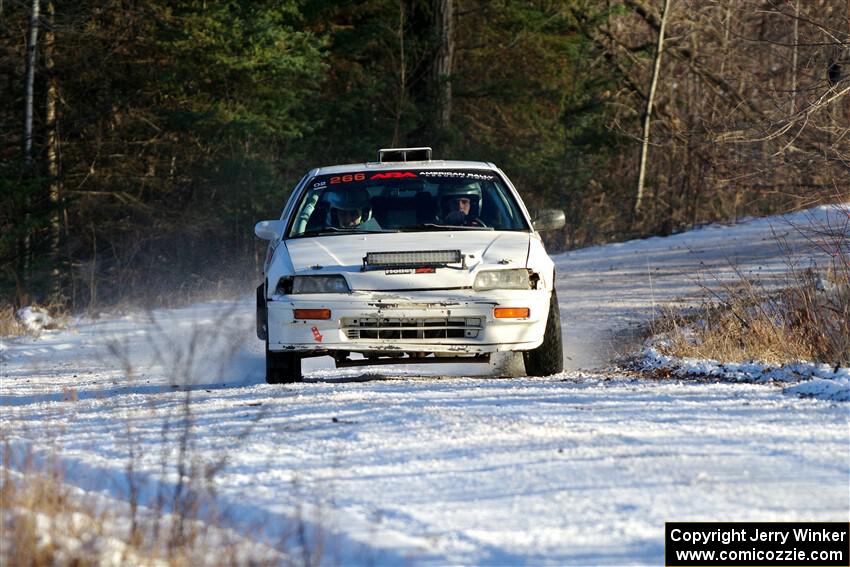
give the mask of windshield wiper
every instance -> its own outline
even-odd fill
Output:
[[[456,225],[451,225],[432,223],[424,223],[408,227],[403,227],[399,230],[406,231],[414,231],[428,229],[444,231],[453,230],[482,230],[491,231],[495,229],[492,227]]]

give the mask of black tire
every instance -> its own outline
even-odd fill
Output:
[[[266,341],[265,357],[266,361],[266,382],[270,384],[293,383],[302,381],[301,364],[301,358],[300,354],[292,352],[280,352],[270,351],[268,345],[268,341]]]
[[[556,293],[553,289],[550,300],[550,306],[542,344],[536,348],[523,353],[527,375],[540,377],[552,375],[562,372],[564,368],[559,306]]]
[[[256,332],[258,339],[265,340],[268,338],[267,329],[267,313],[265,293],[265,284],[260,284],[256,291]]]

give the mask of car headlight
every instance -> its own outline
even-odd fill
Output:
[[[524,269],[509,269],[507,270],[502,270],[482,271],[478,273],[473,284],[473,288],[477,291],[496,289],[531,289],[528,270]]]
[[[327,276],[296,276],[292,278],[281,278],[277,287],[276,293],[281,295],[296,294],[335,293],[349,293],[350,289],[345,278],[341,275],[329,275]]]

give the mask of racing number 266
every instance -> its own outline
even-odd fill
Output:
[[[354,174],[348,174],[340,176],[335,176],[331,177],[329,182],[330,184],[347,183],[354,181],[364,181],[366,177],[364,173],[358,173]]]

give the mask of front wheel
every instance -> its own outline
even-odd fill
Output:
[[[550,299],[550,306],[542,344],[537,348],[523,352],[527,376],[546,376],[556,374],[563,371],[563,347],[561,331],[559,306],[555,290],[553,290]]]
[[[278,352],[269,350],[267,339],[266,342],[265,356],[266,362],[266,382],[270,384],[293,383],[302,381],[301,364],[301,357],[298,353],[290,352]]]
[[[265,284],[260,284],[256,290],[256,333],[259,340],[266,340],[268,337],[267,329],[268,329],[266,300],[265,295]]]

